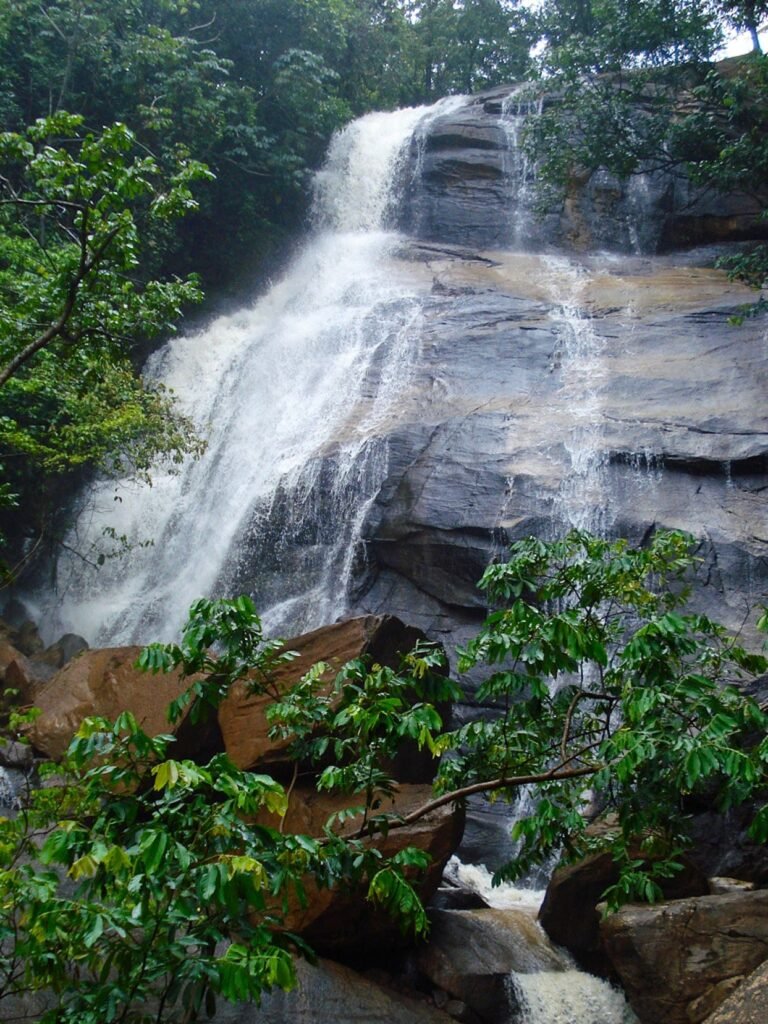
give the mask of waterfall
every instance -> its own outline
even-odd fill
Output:
[[[627,1003],[623,994],[602,980],[571,967],[558,972],[544,971],[525,974],[515,973],[509,981],[519,1006],[523,1024],[636,1024],[637,1018]]]
[[[147,372],[174,390],[180,405],[207,440],[207,452],[175,473],[157,472],[151,486],[101,481],[88,490],[57,566],[56,595],[33,599],[47,632],[75,631],[99,645],[175,638],[191,602],[198,596],[251,591],[270,630],[298,632],[334,619],[345,609],[348,585],[358,558],[357,537],[367,509],[387,471],[388,456],[383,427],[393,397],[404,387],[418,346],[421,297],[416,285],[392,260],[401,238],[387,229],[400,162],[415,128],[461,101],[454,99],[432,106],[361,117],[336,136],[314,186],[314,233],[285,277],[251,306],[217,320],[201,332],[173,339],[150,360]],[[111,558],[103,549],[111,537],[129,554]]]
[[[503,159],[503,168],[510,193],[511,233],[512,248],[521,249],[530,236],[535,219],[531,212],[535,204],[535,166],[523,142],[523,131],[526,119],[532,111],[540,114],[543,107],[543,98],[531,99],[529,86],[523,85],[515,88],[502,100],[499,124],[507,142]]]
[[[0,809],[20,810],[22,803],[21,795],[25,792],[28,782],[25,774],[17,769],[12,769],[0,766]]]

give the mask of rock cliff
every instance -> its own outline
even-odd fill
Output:
[[[762,231],[749,204],[737,197],[696,197],[682,176],[656,174],[612,186],[598,202],[604,182],[598,175],[582,183],[562,208],[537,220],[531,210],[530,175],[514,145],[518,125],[499,89],[433,121],[426,135],[413,138],[400,224],[409,236],[392,262],[391,273],[410,275],[424,289],[419,348],[409,385],[388,422],[389,472],[363,527],[368,573],[359,580],[355,611],[390,611],[436,634],[459,634],[483,612],[475,583],[487,562],[516,538],[533,533],[552,537],[573,524],[639,540],[655,527],[685,528],[701,540],[701,606],[736,629],[766,591],[768,540],[765,489],[768,484],[768,360],[764,318],[730,322],[755,295],[714,268],[716,258],[739,238]],[[693,239],[713,242],[693,249],[683,248]]]

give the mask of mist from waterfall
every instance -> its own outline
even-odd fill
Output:
[[[380,428],[392,399],[404,385],[419,344],[420,296],[412,281],[391,264],[400,236],[386,229],[401,160],[415,127],[463,101],[454,97],[435,106],[372,114],[353,122],[333,139],[325,166],[317,175],[314,188],[314,232],[285,277],[252,305],[217,320],[199,333],[175,338],[151,358],[147,372],[171,389],[208,444],[203,458],[185,464],[178,474],[157,472],[151,486],[102,481],[81,496],[81,509],[57,564],[55,593],[32,598],[48,634],[73,631],[100,645],[174,638],[194,598],[245,590],[253,592],[269,629],[300,631],[334,619],[344,610],[361,521],[387,470],[387,452]],[[110,536],[129,554],[105,559]]]

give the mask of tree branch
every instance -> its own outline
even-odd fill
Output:
[[[387,831],[412,825],[433,811],[449,804],[454,803],[476,794],[496,791],[500,789],[516,787],[532,784],[563,781],[596,774],[602,766],[596,765],[569,768],[553,769],[547,772],[520,776],[506,777],[472,784],[439,796],[406,815],[396,818],[387,818]],[[357,829],[353,832],[341,834],[340,838],[357,838],[366,833]],[[376,834],[380,829],[367,830],[368,835]]]
[[[4,386],[11,377],[38,352],[47,346],[57,337],[62,335],[74,311],[81,285],[90,273],[104,257],[109,246],[124,225],[118,225],[109,231],[95,251],[89,257],[87,234],[87,208],[82,210],[83,218],[80,235],[81,256],[78,268],[70,284],[63,310],[58,318],[39,336],[19,352],[0,372],[0,388]]]

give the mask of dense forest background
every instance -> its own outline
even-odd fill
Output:
[[[180,460],[202,445],[161,387],[142,380],[139,369],[153,338],[167,333],[205,292],[209,300],[228,296],[284,260],[310,205],[309,179],[335,129],[366,111],[430,102],[446,94],[471,92],[503,82],[533,81],[559,100],[532,119],[528,142],[541,166],[541,181],[557,193],[576,166],[604,166],[624,177],[659,161],[683,164],[703,185],[759,191],[768,176],[763,110],[768,78],[757,31],[768,10],[766,0],[546,0],[536,7],[506,0],[1,0],[0,9],[0,510],[9,544],[6,560],[12,573],[21,568],[41,537],[55,535],[71,484],[95,470],[146,475],[159,458]],[[728,31],[749,31],[755,51],[735,64],[728,75],[713,74],[711,62]],[[765,251],[742,254],[736,271],[757,285],[764,277]]]

